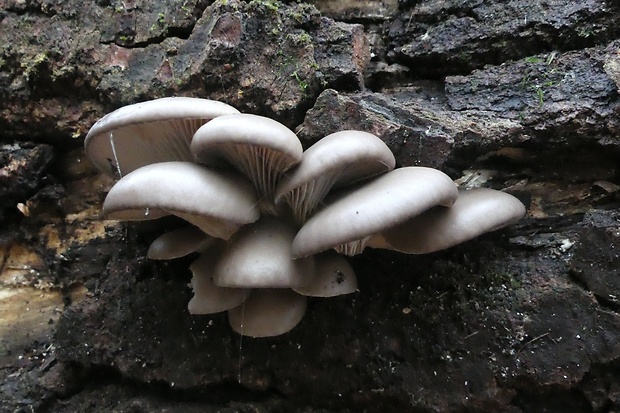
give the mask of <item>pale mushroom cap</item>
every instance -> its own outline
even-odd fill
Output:
[[[374,135],[363,131],[346,130],[331,134],[323,138],[305,151],[300,163],[278,186],[276,193],[276,204],[284,200],[292,207],[294,215],[299,222],[303,223],[314,211],[332,187],[336,187],[371,178],[394,169],[395,163],[394,155],[383,141]]]
[[[185,256],[197,251],[214,239],[198,228],[193,226],[178,228],[161,235],[152,242],[148,250],[147,255],[148,259],[161,260],[166,260],[178,258]]]
[[[525,215],[525,207],[517,198],[505,192],[484,188],[476,188],[469,190],[460,190],[458,198],[450,208],[435,207],[413,218],[402,224],[383,232],[383,236],[390,248],[404,253],[417,254],[429,253],[448,248],[476,237],[484,233],[492,231],[514,223]]]
[[[307,297],[300,295],[289,289],[256,289],[252,294],[243,304],[228,311],[229,322],[233,330],[242,335],[258,338],[275,336],[289,332],[293,328],[300,322],[305,313],[307,302]]]
[[[124,175],[144,165],[165,161],[193,161],[189,146],[194,132],[201,126],[215,117],[239,112],[236,109],[224,103],[205,99],[185,97],[168,97],[134,104],[122,107],[108,114],[95,123],[85,138],[85,150],[88,157],[99,170],[113,175],[119,172]]]
[[[298,232],[293,242],[292,253],[294,257],[304,257],[349,243],[358,242],[403,222],[436,205],[450,206],[458,196],[457,187],[449,177],[439,170],[421,167],[407,167],[393,170],[373,180],[346,194],[311,217]],[[361,252],[364,245],[349,248],[341,248],[344,252],[353,254]]]
[[[188,309],[191,314],[210,314],[229,310],[243,303],[249,295],[252,290],[235,288],[227,288],[216,286],[212,280],[212,269],[218,253],[218,248],[214,248],[203,255],[191,264],[190,268],[193,274],[191,285],[194,295],[188,304]]]
[[[256,221],[259,217],[255,190],[246,179],[238,175],[218,173],[189,162],[162,162],[141,167],[122,178],[112,187],[105,200],[102,213],[109,219],[130,220],[154,219],[169,214],[174,214],[188,221],[198,227],[204,232],[214,237],[228,239],[240,226]]]
[[[301,143],[293,131],[275,120],[257,115],[247,114],[235,114],[217,118],[197,130],[191,142],[191,150],[198,162],[203,164],[218,166],[223,160],[231,164],[249,178],[254,184],[259,193],[263,210],[273,214],[277,213],[273,202],[276,185],[283,173],[301,161],[303,152]]]
[[[316,269],[315,270],[316,275],[311,283],[304,287],[297,287],[293,289],[300,294],[308,296],[319,297],[332,297],[340,295],[349,294],[357,291],[358,287],[356,275],[351,265],[345,257],[333,251],[327,251],[315,256]]]
[[[240,229],[226,244],[214,268],[214,281],[216,285],[227,287],[250,288],[286,288],[304,286],[311,282],[315,273],[314,257],[310,257],[296,260],[291,259],[291,246],[296,230],[282,220],[269,216],[263,216],[257,221]]]

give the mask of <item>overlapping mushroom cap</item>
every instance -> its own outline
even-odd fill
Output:
[[[475,188],[468,190],[460,190],[458,197],[450,208],[439,206],[430,209],[412,218],[403,224],[390,229],[382,233],[383,238],[390,249],[410,254],[424,254],[442,250],[472,239],[480,235],[506,226],[522,218],[525,214],[525,207],[518,199],[507,193],[486,188]]]
[[[238,333],[254,337],[267,337],[287,332],[300,322],[306,309],[307,296],[330,297],[357,291],[357,281],[354,270],[342,254],[353,255],[363,252],[365,247],[386,248],[407,253],[425,253],[443,249],[514,222],[525,214],[525,208],[517,199],[503,192],[486,189],[459,191],[451,179],[441,171],[422,167],[395,168],[395,158],[383,141],[368,132],[343,131],[328,135],[304,152],[296,135],[288,128],[273,120],[256,115],[240,114],[234,108],[218,102],[187,98],[166,98],[122,108],[105,117],[93,126],[85,141],[87,154],[99,168],[108,173],[117,173],[121,179],[111,189],[103,205],[103,216],[113,219],[132,220],[156,219],[172,213],[193,225],[163,235],[153,242],[148,254],[152,259],[172,259],[193,253],[201,255],[191,266],[194,296],[187,307],[192,315],[227,311],[230,325]]]
[[[128,105],[108,114],[95,123],[85,138],[85,152],[98,169],[109,174],[116,174],[120,177],[142,166],[157,162],[168,161],[189,161],[193,159],[189,149],[189,144],[196,130],[202,125],[219,116],[238,113],[238,110],[222,102],[204,99],[185,97],[169,97]]]
[[[300,163],[292,173],[282,179],[278,186],[275,196],[275,203],[286,202],[291,207],[294,217],[298,223],[303,223],[317,210],[321,203],[332,188],[347,185],[374,177],[391,170],[395,167],[395,157],[384,142],[374,135],[366,132],[346,130],[334,133],[324,137],[304,152]]]
[[[276,185],[285,172],[301,161],[303,150],[301,143],[295,134],[285,126],[274,120],[260,116],[248,114],[236,114],[218,118],[197,130],[191,142],[191,151],[199,163],[217,167],[224,160],[239,170],[253,182],[259,194],[261,209],[268,213],[276,214],[277,210],[273,202]]]
[[[256,221],[260,215],[256,206],[258,201],[253,187],[239,175],[229,173],[225,174],[216,172],[188,162],[171,161],[147,165],[132,172],[120,179],[108,193],[103,206],[103,215],[110,219],[129,220],[139,220],[154,219],[173,214],[185,219],[210,235],[219,238],[227,239],[243,225]]]
[[[348,255],[354,255],[362,252],[371,236],[393,227],[437,205],[450,206],[456,200],[458,193],[457,187],[449,177],[442,172],[435,169],[420,167],[407,167],[396,169],[349,192],[317,213],[304,224],[293,241],[292,253],[294,257],[305,257],[331,248]]]

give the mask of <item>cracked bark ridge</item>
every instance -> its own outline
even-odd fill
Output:
[[[0,209],[0,223],[9,217],[14,218],[24,214],[29,214],[29,210],[37,199],[43,198],[46,194],[37,191],[47,184],[50,184],[49,166],[54,156],[53,146],[45,145],[25,144],[1,145],[0,150],[0,198],[2,202]],[[17,205],[21,204],[21,214]],[[37,197],[32,199],[33,195]]]
[[[563,1],[540,2],[536,1],[520,1],[494,2],[474,0],[462,1],[451,0],[438,2],[416,2],[394,20],[389,30],[390,48],[389,56],[392,62],[408,65],[416,76],[434,77],[453,74],[463,74],[487,64],[498,64],[551,50],[565,51],[584,48],[606,43],[618,36],[620,25],[620,10],[616,3],[599,0],[583,0],[567,3]]]
[[[571,260],[571,267],[572,273],[588,290],[592,292],[602,305],[616,311],[620,308],[620,298],[618,294],[620,290],[620,279],[619,275],[620,261],[620,217],[618,213],[613,211],[602,212],[598,214],[588,214],[585,219],[591,222],[590,226],[583,229],[580,242],[576,247]]]
[[[344,129],[360,129],[368,131],[380,137],[390,148],[395,155],[398,164],[405,166],[420,165],[446,170],[448,160],[454,156],[455,148],[466,146],[471,150],[483,142],[491,141],[507,143],[511,138],[515,140],[522,128],[518,122],[487,115],[471,116],[450,110],[444,103],[445,99],[442,92],[437,89],[437,85],[430,83],[383,93],[362,92],[349,94],[328,89],[320,95],[314,107],[307,112],[304,122],[299,129],[299,136],[310,144],[328,134]]]
[[[81,5],[68,2],[57,5],[35,3],[24,10],[20,1],[10,5],[2,14],[0,77],[0,117],[5,136],[24,136],[44,140],[82,137],[96,119],[118,106],[161,96],[178,95],[202,96],[225,101],[244,111],[271,116],[292,127],[301,121],[303,114],[323,88],[329,86],[347,90],[363,88],[363,72],[371,56],[362,25],[334,21],[320,15],[314,7],[303,4],[288,5],[274,2],[243,2],[234,0],[215,2],[205,9],[203,2],[186,2],[180,8],[164,2],[153,3],[144,1]]]
[[[83,3],[73,1],[4,1],[0,15],[0,140],[0,188],[4,214],[0,220],[0,411],[200,411],[305,412],[388,411],[505,412],[566,411],[597,413],[620,410],[620,314],[614,290],[618,288],[619,101],[618,5],[595,0],[571,2],[399,1],[401,13],[391,14],[395,1],[339,2],[333,16],[365,23],[365,27],[324,18],[310,5],[267,0],[156,2],[117,0]],[[243,339],[229,330],[225,315],[189,317],[187,310],[190,257],[157,263],[143,258],[148,244],[164,231],[179,225],[177,220],[125,225],[98,219],[102,200],[112,182],[92,169],[80,149],[69,151],[98,117],[127,102],[170,94],[220,98],[245,110],[277,117],[298,130],[306,146],[331,132],[345,128],[364,129],[381,137],[394,151],[401,166],[419,164],[441,168],[464,185],[474,183],[504,189],[518,196],[528,207],[528,218],[516,225],[428,257],[372,250],[351,260],[359,279],[360,293],[330,300],[311,299],[307,316],[291,334],[264,340]],[[366,30],[375,52],[367,91],[361,87],[368,54]],[[30,217],[14,208],[16,201],[26,204]],[[32,139],[61,144],[51,145],[25,143]],[[5,310],[30,307],[24,315]],[[6,295],[19,299],[13,308]]]
[[[546,245],[529,252],[503,249],[494,235],[457,250],[413,260],[398,254],[371,252],[353,260],[363,293],[353,299],[317,300],[299,328],[282,337],[266,340],[243,340],[229,331],[225,315],[190,317],[184,309],[189,295],[185,261],[160,265],[120,256],[111,261],[104,277],[88,289],[94,293],[65,312],[58,327],[59,361],[116,370],[139,387],[151,382],[174,383],[173,393],[191,395],[207,394],[211,386],[239,381],[247,393],[286,395],[286,407],[309,405],[335,411],[344,408],[397,409],[436,408],[442,411],[490,411],[545,406],[545,397],[586,382],[592,369],[618,360],[620,351],[615,344],[620,338],[620,318],[617,313],[600,307],[592,295],[567,279],[571,256],[554,245]],[[575,238],[585,224],[579,221],[555,236]],[[220,390],[232,396],[234,386]],[[588,400],[579,392],[576,398],[581,402]],[[399,277],[388,276],[398,271]]]
[[[394,16],[398,13],[399,4],[398,0],[342,0],[337,2],[326,0],[313,0],[308,3],[313,4],[325,15],[338,20],[353,21],[357,20],[370,21],[384,21]]]
[[[620,43],[615,41],[605,46],[572,52],[544,54],[475,71],[466,76],[450,76],[445,79],[445,91],[438,82],[422,81],[406,86],[383,90],[379,93],[365,92],[343,94],[329,89],[322,93],[299,129],[299,135],[310,143],[320,139],[324,130],[328,133],[345,128],[361,127],[378,135],[388,144],[401,165],[423,165],[460,170],[467,165],[482,165],[504,160],[537,169],[537,173],[556,177],[561,171],[579,181],[614,178],[619,173],[617,160],[620,155],[620,105],[614,72]],[[574,171],[573,162],[589,165],[581,171]]]

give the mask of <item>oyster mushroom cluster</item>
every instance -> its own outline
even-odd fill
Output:
[[[152,243],[147,256],[153,259],[172,259],[199,251],[199,258],[191,264],[193,296],[188,306],[191,314],[208,314],[227,311],[231,328],[240,334],[255,337],[275,336],[287,332],[300,322],[304,314],[308,296],[329,297],[357,291],[357,283],[354,271],[343,255],[360,254],[365,247],[384,248],[411,254],[423,254],[447,248],[516,221],[526,213],[523,204],[510,194],[490,189],[459,190],[452,180],[439,170],[422,167],[395,168],[395,159],[388,147],[376,136],[362,131],[342,131],[326,136],[305,151],[295,133],[283,125],[269,118],[243,113],[224,103],[198,98],[175,97],[159,99],[122,107],[99,120],[90,130],[85,140],[85,152],[99,169],[119,178],[106,197],[102,214],[107,219],[130,220],[150,220],[173,214],[188,222],[187,226],[166,233]]]

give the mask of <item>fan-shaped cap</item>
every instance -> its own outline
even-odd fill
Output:
[[[212,280],[212,268],[219,252],[219,248],[213,248],[204,254],[191,264],[190,268],[193,274],[191,285],[194,295],[188,304],[188,309],[191,314],[210,314],[229,310],[239,305],[246,300],[251,291],[247,289],[231,288],[227,288],[216,286]]]
[[[197,130],[191,142],[191,150],[198,162],[208,165],[218,165],[224,160],[232,165],[248,177],[254,184],[258,191],[261,202],[261,209],[272,214],[276,213],[273,199],[276,185],[283,173],[300,162],[302,158],[303,148],[295,133],[277,121],[265,117],[249,114],[236,114],[217,118]]]
[[[298,232],[293,242],[292,253],[294,257],[305,257],[332,248],[349,255],[353,255],[361,252],[372,235],[380,233],[413,217],[436,205],[450,206],[458,196],[457,187],[449,177],[439,170],[422,167],[407,167],[393,170],[369,182],[346,194],[311,217]]]
[[[305,151],[301,161],[295,170],[282,180],[276,191],[276,204],[284,200],[291,206],[295,219],[300,223],[304,223],[332,188],[368,179],[394,169],[395,163],[394,155],[383,141],[374,135],[363,131],[346,130],[331,134],[323,138]]]
[[[406,253],[415,254],[429,253],[448,248],[476,237],[484,233],[492,231],[514,223],[525,215],[525,207],[516,197],[504,192],[486,188],[477,188],[469,190],[460,190],[458,198],[450,208],[435,207],[395,227],[383,232],[383,237],[391,249]]]
[[[214,281],[216,285],[227,287],[250,288],[286,288],[304,286],[311,282],[315,273],[314,257],[310,257],[296,260],[291,259],[291,246],[295,233],[295,229],[283,221],[270,216],[263,216],[257,221],[240,229],[226,244],[214,268]]]
[[[197,251],[202,248],[206,247],[214,239],[196,227],[192,226],[187,226],[172,230],[160,236],[153,241],[150,246],[147,253],[148,258],[156,260],[168,260],[183,257]]]
[[[324,252],[315,256],[316,269],[315,270],[315,276],[311,283],[306,286],[293,288],[297,292],[303,295],[318,297],[332,297],[351,293],[357,291],[358,286],[356,275],[352,267],[345,257],[332,250]]]
[[[218,173],[188,162],[162,162],[142,167],[125,176],[116,183],[109,192],[104,202],[103,211],[104,216],[110,219],[129,220],[141,220],[154,219],[170,214],[176,215],[188,221],[206,233],[217,238],[228,239],[240,226],[256,221],[259,217],[255,190],[247,180],[239,175]]]
[[[215,117],[239,112],[236,109],[224,103],[205,99],[185,97],[168,97],[134,104],[119,108],[103,117],[92,126],[85,139],[85,150],[87,155],[98,169],[111,175],[118,174],[122,176],[144,165],[165,161],[189,161],[193,160],[189,147],[194,132],[201,126]]]
[[[256,289],[243,304],[228,311],[229,322],[233,330],[241,335],[253,337],[269,337],[287,333],[299,323],[305,313],[307,302],[307,297],[300,295],[289,289]]]

